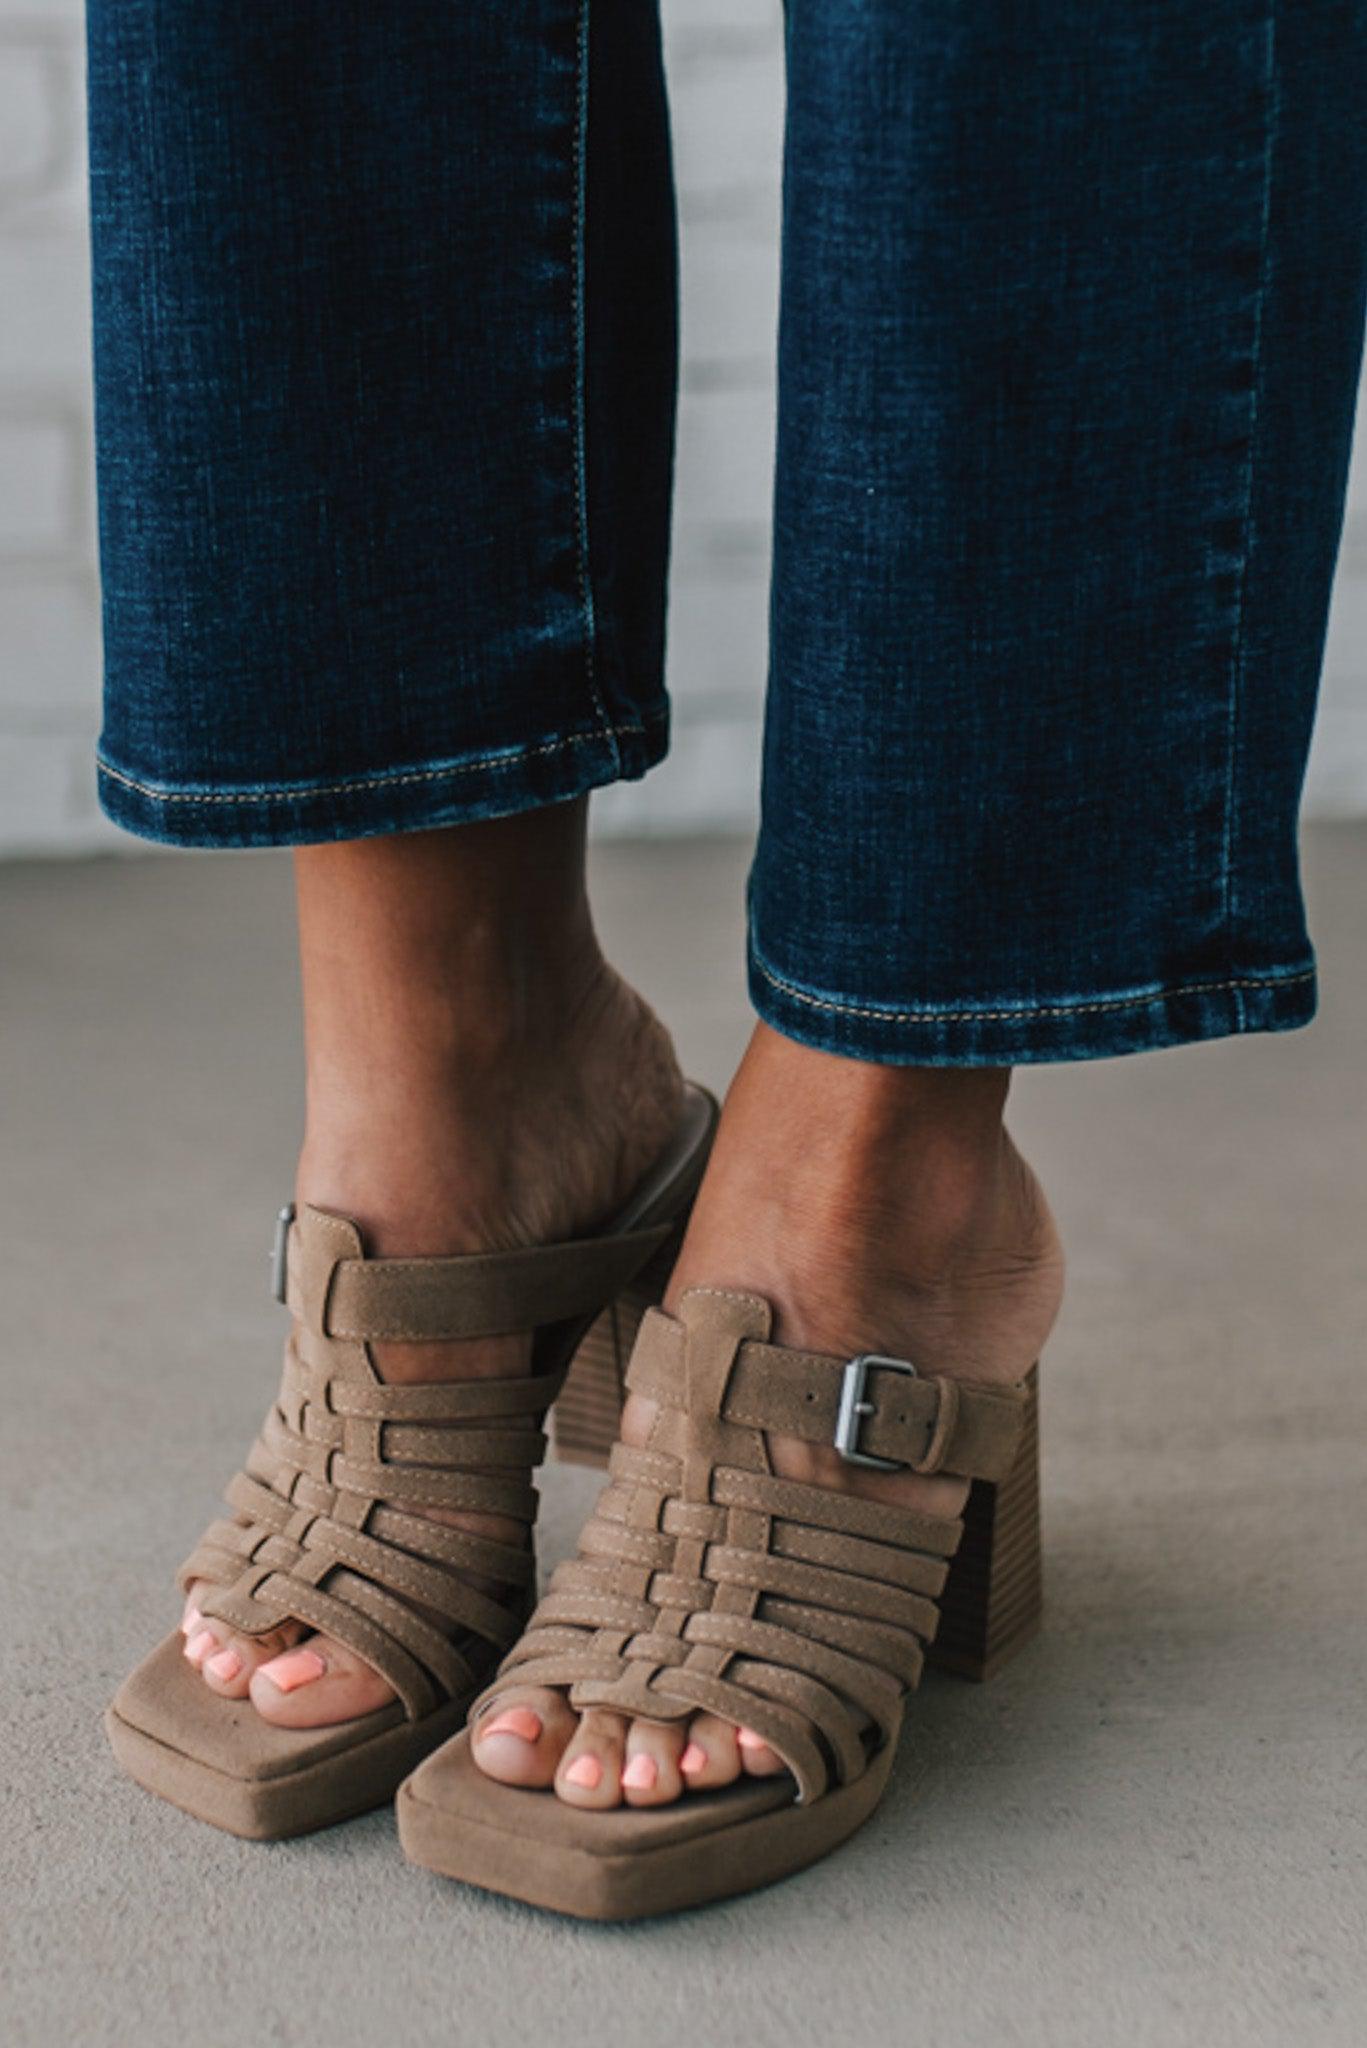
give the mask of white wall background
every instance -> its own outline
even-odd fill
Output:
[[[753,817],[763,676],[777,275],[778,181],[783,102],[778,0],[665,0],[683,240],[684,348],[671,648],[677,734],[671,760],[645,783],[608,790],[595,807],[603,829],[653,832],[747,826]],[[80,0],[0,0],[0,854],[133,848],[96,811],[91,755],[98,722],[99,643],[90,436]],[[1367,423],[1360,438],[1308,799],[1319,816],[1367,814]]]

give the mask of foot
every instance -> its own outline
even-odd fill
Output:
[[[309,1073],[309,1123],[297,1177],[297,1199],[354,1218],[374,1256],[436,1256],[543,1244],[594,1229],[623,1204],[677,1130],[684,1086],[668,1033],[641,998],[606,966],[570,902],[560,915],[545,871],[562,859],[553,845],[527,857],[536,885],[490,916],[499,878],[482,871],[472,882],[475,910],[461,918],[451,870],[455,834],[434,834],[308,851],[299,866]],[[392,1699],[388,1684],[349,1648],[292,1622],[267,1637],[247,1637],[202,1614],[203,1586],[190,1587],[182,1615],[185,1654],[213,1692],[251,1702],[263,1717],[281,1726],[321,1727],[370,1713]],[[509,1377],[530,1369],[531,1338],[518,1336],[449,1343],[383,1343],[371,1347],[381,1379],[404,1383]],[[496,1540],[522,1542],[522,1526],[495,1515],[432,1511],[432,1519]],[[554,813],[475,830],[489,839],[556,830]],[[544,932],[518,932],[517,920],[524,895],[547,917]],[[438,929],[423,929],[426,903]]]
[[[1009,1075],[993,1071],[897,1069],[844,1060],[796,1045],[760,1026],[728,1096],[713,1157],[666,1300],[666,1308],[690,1286],[730,1287],[766,1296],[775,1310],[775,1342],[842,1355],[871,1350],[901,1355],[938,1374],[982,1382],[1017,1383],[1036,1360],[1062,1303],[1063,1253],[1041,1186],[1001,1125]],[[561,1691],[511,1687],[478,1723],[473,1756],[488,1775],[510,1785],[553,1788],[568,1804],[591,1809],[668,1804],[685,1792],[718,1789],[745,1775],[774,1776],[786,1766],[755,1733],[708,1714],[665,1724],[597,1710],[577,1714]],[[768,1455],[777,1474],[954,1519],[963,1511],[966,1481],[853,1468],[833,1449],[770,1434]],[[622,1417],[623,1440],[643,1447],[655,1417],[655,1406],[632,1396]]]

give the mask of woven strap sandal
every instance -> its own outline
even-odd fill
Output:
[[[277,1294],[293,1312],[280,1393],[246,1462],[225,1495],[233,1517],[214,1522],[177,1575],[180,1587],[207,1580],[200,1609],[246,1635],[265,1635],[290,1618],[344,1642],[383,1675],[397,1697],[381,1710],[343,1724],[306,1730],[272,1726],[246,1701],[217,1696],[186,1661],[177,1630],[128,1677],[106,1715],[113,1752],[134,1780],[188,1812],[242,1837],[276,1838],[314,1830],[384,1803],[413,1765],[461,1726],[471,1702],[521,1630],[535,1597],[533,1472],[545,1452],[544,1417],[567,1379],[585,1373],[592,1390],[579,1412],[605,1427],[605,1385],[616,1382],[645,1308],[660,1298],[711,1145],[717,1106],[702,1089],[691,1088],[672,1147],[607,1230],[586,1239],[520,1251],[446,1258],[369,1259],[355,1223],[313,1207],[283,1212],[276,1250]],[[368,1347],[372,1342],[462,1339],[534,1330],[532,1370],[521,1378],[394,1386],[381,1382]],[[473,1511],[510,1517],[526,1525],[521,1544],[498,1542],[427,1519],[415,1509]],[[469,1574],[498,1591],[478,1591]]]
[[[889,1776],[906,1701],[937,1641],[949,1668],[983,1678],[1021,1647],[1038,1625],[1040,1600],[1035,1372],[1014,1388],[919,1376],[906,1361],[876,1356],[841,1359],[771,1345],[769,1305],[755,1296],[697,1288],[683,1295],[677,1320],[653,1308],[643,1320],[627,1383],[661,1408],[647,1449],[613,1448],[609,1480],[572,1560],[559,1567],[528,1629],[472,1712],[472,1723],[514,1685],[566,1687],[571,1704],[670,1721],[706,1711],[755,1730],[783,1758],[792,1776],[747,1779],[655,1809],[576,1810],[548,1791],[506,1787],[478,1770],[465,1732],[430,1757],[399,1790],[400,1835],[408,1857],[423,1866],[539,1906],[590,1919],[636,1919],[748,1891],[811,1864],[855,1831],[877,1806]],[[964,1520],[937,1518],[772,1475],[764,1431],[835,1446],[854,1464],[972,1478]]]

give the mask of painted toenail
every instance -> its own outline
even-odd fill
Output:
[[[686,1775],[694,1775],[706,1767],[708,1760],[707,1755],[703,1748],[694,1742],[689,1742],[682,1753],[680,1760],[680,1771]]]
[[[238,1676],[242,1668],[242,1660],[239,1654],[228,1648],[207,1659],[203,1668],[222,1682],[230,1682]]]
[[[583,1754],[569,1766],[564,1775],[566,1782],[587,1790],[596,1789],[602,1780],[602,1767],[598,1759],[590,1754]]]
[[[260,1667],[261,1675],[265,1677],[279,1690],[287,1693],[301,1686],[315,1681],[325,1673],[327,1667],[323,1658],[311,1649],[301,1648],[287,1653]]]
[[[629,1790],[648,1790],[654,1787],[658,1778],[658,1766],[652,1757],[644,1753],[638,1753],[629,1760],[622,1776],[622,1785]]]
[[[516,1707],[504,1711],[482,1726],[480,1730],[481,1739],[498,1734],[510,1734],[528,1743],[538,1742],[543,1730],[543,1723],[536,1713],[526,1707]]]
[[[204,1617],[196,1607],[192,1607],[187,1610],[181,1624],[181,1630],[187,1637],[201,1629]]]
[[[197,1665],[201,1664],[208,1655],[218,1647],[214,1636],[208,1630],[202,1630],[190,1637],[185,1646],[184,1654],[191,1662]]]
[[[752,1752],[768,1747],[765,1739],[752,1729],[746,1728],[741,1728],[738,1733],[738,1743],[741,1748]]]

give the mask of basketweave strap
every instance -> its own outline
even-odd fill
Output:
[[[661,1407],[648,1446],[614,1450],[609,1480],[572,1560],[559,1567],[529,1627],[473,1710],[482,1715],[513,1685],[566,1687],[572,1704],[671,1721],[704,1710],[755,1730],[789,1764],[802,1801],[861,1774],[875,1749],[895,1734],[905,1693],[918,1679],[962,1522],[775,1476],[763,1435],[770,1430],[831,1442],[852,1362],[770,1345],[770,1310],[759,1297],[697,1288],[684,1295],[677,1320],[656,1314],[642,1330],[627,1380]],[[938,1382],[864,1361],[863,1384],[872,1404],[858,1419],[861,1435],[904,1463],[993,1476],[1009,1465],[1024,1417],[1025,1389],[959,1389],[947,1399]],[[887,1398],[882,1372],[896,1379],[897,1402]]]
[[[515,1377],[405,1386],[381,1381],[368,1348],[371,1341],[456,1339],[577,1324],[631,1279],[668,1235],[668,1226],[528,1251],[417,1260],[370,1260],[353,1221],[305,1205],[284,1213],[277,1252],[278,1288],[295,1315],[279,1392],[247,1461],[226,1492],[233,1518],[215,1521],[179,1572],[181,1586],[201,1581],[200,1609],[248,1635],[262,1635],[293,1618],[343,1642],[382,1674],[415,1720],[448,1698],[470,1694],[517,1638],[531,1604],[535,1578],[530,1533],[538,1502],[531,1475],[545,1453],[544,1416],[564,1381],[569,1345],[558,1344],[546,1369]],[[504,1542],[449,1526],[434,1514],[494,1514],[522,1527],[521,1541]]]

